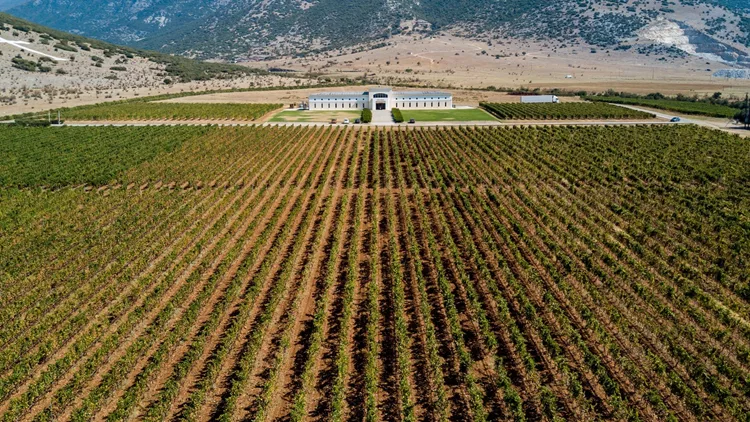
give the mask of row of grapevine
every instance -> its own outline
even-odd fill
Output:
[[[503,120],[576,120],[599,119],[623,119],[640,120],[654,118],[652,114],[604,103],[554,103],[532,104],[510,103],[481,103],[480,106],[496,117]]]
[[[75,177],[61,178],[59,186],[0,188],[0,286],[5,304],[0,312],[0,413],[1,420],[278,420],[664,420],[742,420],[750,411],[750,337],[747,262],[748,145],[743,139],[690,126],[427,128],[286,127],[185,128],[175,148],[159,149],[110,173],[94,160],[95,174],[110,174],[100,189],[84,189]],[[79,128],[83,140],[101,137],[124,145],[136,138],[131,128]],[[50,128],[43,136],[55,141],[22,151],[25,162],[66,144],[67,129]],[[69,163],[103,155],[100,142],[71,150]],[[169,129],[149,128],[158,137],[169,138]]]
[[[182,121],[191,120],[254,121],[273,111],[281,108],[282,104],[237,104],[233,103],[217,104],[150,102],[125,102],[117,104],[104,104],[83,108],[73,109],[63,112],[62,117],[67,121],[169,121],[178,120]]]
[[[700,115],[723,118],[733,118],[741,109],[729,107],[728,106],[695,101],[684,101],[666,98],[659,99],[636,98],[615,96],[596,95],[584,97],[588,101],[634,105],[650,107],[658,109],[671,111],[693,115]]]

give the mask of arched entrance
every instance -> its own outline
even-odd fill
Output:
[[[375,107],[374,106],[375,110],[387,110],[388,108],[388,94],[382,93],[375,93],[373,96],[374,103]]]

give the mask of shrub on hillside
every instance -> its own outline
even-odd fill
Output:
[[[372,112],[370,109],[366,108],[362,110],[361,117],[361,122],[364,123],[371,123],[372,119]]]
[[[404,118],[400,110],[401,109],[395,108],[392,109],[392,114],[394,122],[396,123],[400,123],[404,122]]]
[[[76,48],[71,46],[64,42],[56,43],[53,47],[57,49],[63,50],[71,52],[79,52]]]
[[[37,68],[37,63],[24,59],[20,56],[17,56],[12,59],[12,66],[19,69],[31,72],[35,72]]]

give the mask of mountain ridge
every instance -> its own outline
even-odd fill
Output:
[[[704,32],[734,48],[750,48],[750,6],[743,0],[555,0],[551,1],[533,0],[387,0],[375,2],[343,3],[338,0],[188,0],[179,2],[172,0],[92,0],[83,5],[74,0],[34,0],[11,9],[12,13],[39,23],[124,44],[205,59],[242,60],[252,56],[259,57],[290,56],[380,42],[406,30],[419,35],[427,35],[447,31],[480,38],[517,37],[544,39],[560,43],[582,43],[603,48],[614,48],[626,41],[635,39],[639,31],[656,19],[691,20],[691,28]],[[411,27],[409,22],[419,22],[418,28]]]

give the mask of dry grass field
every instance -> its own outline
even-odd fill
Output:
[[[400,83],[427,83],[437,86],[484,88],[490,86],[515,88],[522,86],[533,88],[559,88],[573,91],[580,90],[602,92],[608,89],[639,93],[661,92],[665,94],[712,94],[717,91],[730,95],[742,95],[750,89],[750,80],[713,79],[712,72],[727,66],[695,57],[661,60],[656,55],[648,56],[627,52],[598,49],[592,54],[586,46],[553,48],[543,43],[535,43],[507,38],[493,44],[447,36],[420,38],[400,36],[390,40],[393,45],[374,50],[342,55],[325,55],[301,59],[287,59],[250,63],[254,67],[278,67],[306,72],[311,70],[332,77],[355,77],[371,73],[383,84],[396,85]]]

